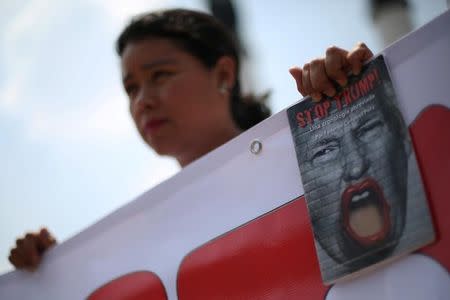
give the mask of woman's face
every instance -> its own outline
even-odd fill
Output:
[[[234,126],[229,109],[229,96],[220,91],[220,85],[225,81],[230,80],[216,66],[211,69],[206,68],[200,61],[173,44],[170,40],[158,38],[153,38],[140,41],[130,42],[124,49],[121,63],[124,88],[129,98],[130,112],[138,130],[145,142],[149,145],[159,154],[176,157],[182,166],[224,143],[220,140],[226,127]]]

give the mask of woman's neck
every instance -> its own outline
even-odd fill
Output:
[[[223,130],[215,135],[211,138],[207,139],[207,143],[198,144],[198,146],[194,148],[194,150],[190,152],[185,152],[175,157],[182,168],[213,150],[219,147],[235,137],[240,134],[242,130],[233,125],[232,127]]]

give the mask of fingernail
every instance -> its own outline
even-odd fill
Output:
[[[316,102],[320,101],[322,97],[320,93],[312,93],[311,95],[312,99]]]
[[[297,71],[298,70],[294,67],[293,67],[289,69],[289,73],[295,78],[298,73],[296,73]]]
[[[337,82],[338,82],[340,86],[345,87],[347,84],[347,78],[343,79],[338,79]]]

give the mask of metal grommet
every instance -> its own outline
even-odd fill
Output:
[[[262,143],[258,140],[253,140],[250,145],[250,152],[256,155],[260,153],[262,150]]]

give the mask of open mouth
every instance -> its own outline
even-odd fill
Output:
[[[389,216],[389,212],[390,208],[385,198],[382,190],[378,183],[373,178],[369,178],[357,184],[354,184],[346,188],[342,195],[342,209],[344,229],[348,235],[352,239],[362,246],[368,247],[378,243],[384,241],[390,232],[391,224]]]

